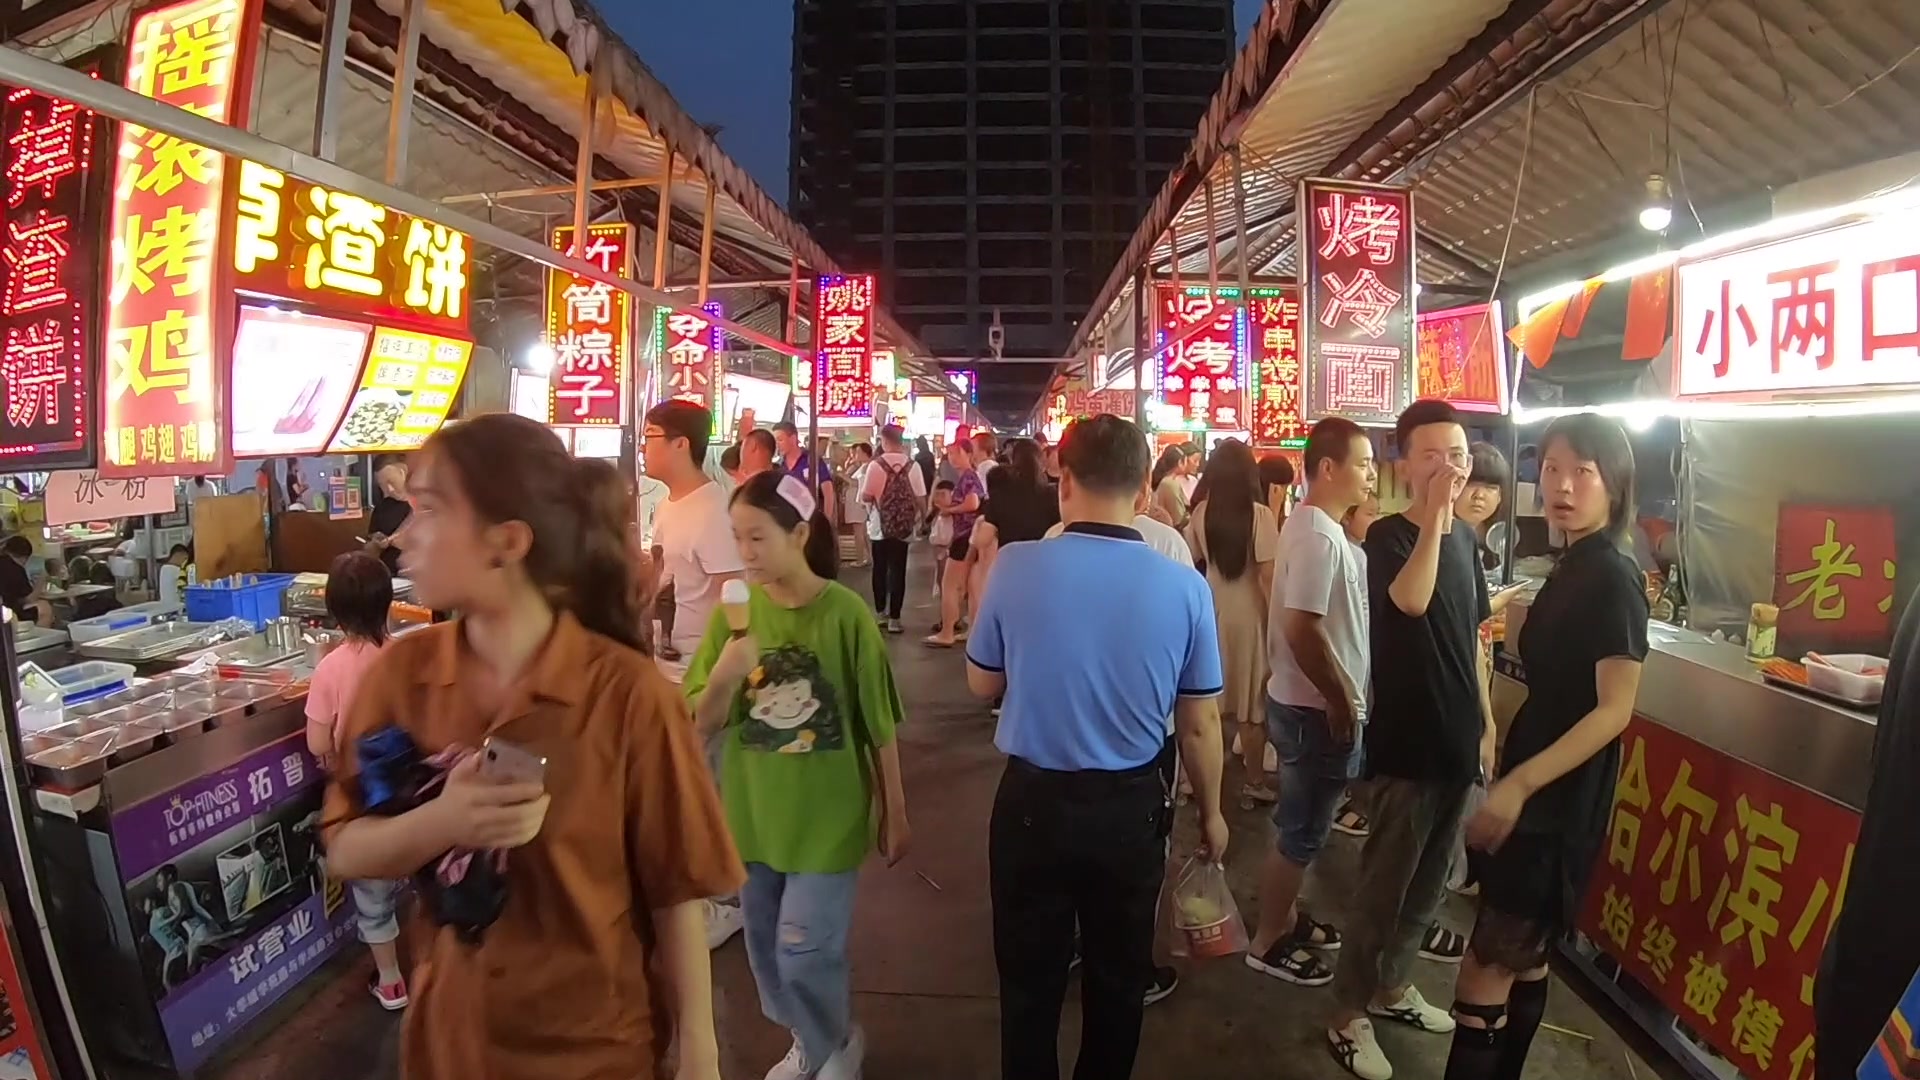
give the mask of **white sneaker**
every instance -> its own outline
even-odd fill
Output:
[[[1344,1029],[1328,1029],[1326,1035],[1331,1053],[1342,1066],[1361,1080],[1391,1080],[1393,1073],[1392,1066],[1379,1046],[1370,1020],[1362,1018],[1351,1021]]]
[[[1405,993],[1398,1002],[1388,1007],[1369,1006],[1368,1012],[1373,1015],[1398,1021],[1426,1032],[1437,1034],[1449,1034],[1455,1030],[1456,1024],[1449,1012],[1427,1003],[1415,987],[1409,985]]]
[[[728,904],[707,900],[705,921],[707,942],[710,951],[718,949],[725,944],[735,935],[741,932],[744,926],[744,916],[742,908],[737,904]]]
[[[765,1080],[805,1080],[812,1075],[801,1041],[796,1032],[787,1055],[766,1074]]]
[[[857,1024],[850,1028],[847,1042],[827,1059],[816,1076],[815,1080],[861,1080],[865,1049],[863,1029]]]

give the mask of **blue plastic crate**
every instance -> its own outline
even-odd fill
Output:
[[[245,619],[258,630],[269,620],[281,616],[283,596],[296,575],[290,574],[243,574],[189,586],[185,591],[185,609],[188,620],[194,622],[216,622],[229,618]]]

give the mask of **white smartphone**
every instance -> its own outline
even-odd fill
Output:
[[[506,782],[543,784],[547,759],[508,741],[489,736],[483,743],[481,773],[490,779]]]

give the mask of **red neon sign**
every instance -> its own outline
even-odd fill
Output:
[[[112,221],[111,298],[100,473],[104,477],[191,475],[222,471],[230,458],[223,429],[224,384],[214,351],[231,316],[214,310],[224,157],[220,152],[128,123],[120,131]],[[130,89],[221,123],[240,124],[259,15],[244,0],[188,0],[142,14],[134,23],[125,85]]]
[[[547,275],[548,338],[556,358],[549,378],[549,415],[554,424],[619,428],[625,422],[632,364],[632,298],[625,290],[549,268]],[[629,223],[590,224],[587,239],[577,256],[623,278],[631,278],[634,231]],[[574,251],[574,229],[568,226],[555,229],[552,244],[557,250]]]
[[[6,278],[0,293],[0,460],[7,469],[35,469],[88,464],[92,457],[92,356],[97,349],[94,281],[99,261],[95,214],[103,166],[95,140],[96,116],[90,110],[22,88],[7,93],[0,130],[6,141],[4,226],[0,228],[0,262]]]
[[[717,395],[723,383],[718,358],[723,344],[722,335],[713,321],[722,311],[718,301],[710,301],[701,306],[704,314],[660,309],[658,317],[657,336],[664,346],[666,392],[674,399],[693,401],[717,417]]]
[[[872,416],[872,357],[876,303],[874,278],[870,275],[823,275],[816,284],[816,372],[820,383],[817,393],[820,418]]]
[[[1412,398],[1413,313],[1413,222],[1410,196],[1404,189],[1321,180],[1305,180],[1298,205],[1304,208],[1303,343],[1307,413],[1312,417],[1339,414],[1362,422],[1389,423]]]
[[[1249,312],[1253,350],[1255,384],[1249,423],[1252,445],[1257,448],[1280,448],[1307,435],[1302,398],[1302,369],[1299,337],[1301,312],[1298,286],[1283,287],[1277,296],[1255,296],[1250,302]]]
[[[1416,319],[1416,348],[1417,358],[1416,397],[1444,399],[1465,412],[1505,413],[1507,400],[1502,327],[1497,306],[1477,304],[1423,313]]]
[[[1184,421],[1211,429],[1237,430],[1245,426],[1245,341],[1238,309],[1231,301],[1209,294],[1206,286],[1178,287],[1171,284],[1156,285],[1160,318],[1159,399],[1165,404],[1180,408]]]

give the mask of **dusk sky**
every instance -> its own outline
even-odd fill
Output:
[[[722,126],[720,142],[729,155],[744,166],[778,203],[786,203],[793,0],[657,0],[646,4],[602,3],[597,7],[697,122]],[[1241,38],[1258,15],[1264,0],[1235,0]]]

